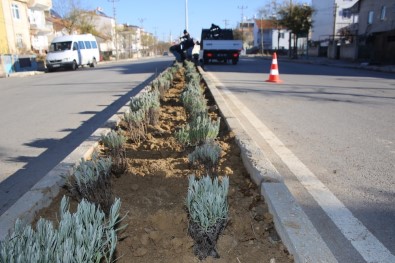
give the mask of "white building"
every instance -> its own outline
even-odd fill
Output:
[[[254,46],[264,50],[287,49],[289,48],[289,31],[276,24],[274,20],[259,19],[255,19],[254,27],[253,31],[254,39]]]
[[[357,22],[357,17],[352,15],[350,8],[359,0],[312,0],[312,6],[315,11],[313,14],[312,41],[320,41],[323,45],[327,45],[329,40],[335,38],[339,34],[339,30],[352,24]]]
[[[29,0],[28,3],[28,18],[30,25],[31,46],[33,50],[41,54],[48,49],[48,41],[49,43],[48,35],[52,34],[53,28],[53,24],[45,19],[49,15],[49,11],[52,6],[52,0]]]

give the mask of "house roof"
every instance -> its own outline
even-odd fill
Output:
[[[46,20],[50,22],[52,22],[54,30],[56,31],[60,31],[64,28],[65,28],[64,22],[63,19],[57,17],[49,16],[50,17],[46,17]]]
[[[255,23],[259,30],[260,29],[275,29],[279,28],[283,29],[284,27],[278,25],[275,20],[263,19],[255,19]]]

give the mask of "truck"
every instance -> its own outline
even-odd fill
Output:
[[[237,64],[239,60],[240,52],[243,47],[242,40],[234,40],[233,33],[232,29],[221,29],[219,26],[212,24],[210,29],[202,29],[200,45],[199,61],[204,64],[207,64],[215,60],[219,62],[227,63],[227,62],[231,61],[233,65]]]
[[[59,68],[69,68],[75,70],[80,66],[87,65],[91,67],[95,67],[100,59],[100,54],[98,45],[96,39],[93,35],[89,34],[85,34],[81,35],[69,35],[61,36],[54,38],[50,45],[49,50],[46,57],[46,66],[49,73]]]

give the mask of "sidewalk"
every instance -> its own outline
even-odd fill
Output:
[[[311,57],[301,56],[296,59],[294,59],[284,56],[277,56],[278,60],[281,61],[310,64],[321,65],[335,66],[339,67],[350,68],[362,69],[390,73],[395,73],[395,65],[370,65],[366,62],[360,63],[362,62],[356,62],[345,60],[334,59],[330,59],[325,57]],[[272,56],[264,56],[256,55],[257,58],[272,59]]]

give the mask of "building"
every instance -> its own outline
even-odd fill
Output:
[[[358,0],[355,6],[355,10],[358,10],[359,22],[354,26],[357,28],[358,40],[358,59],[363,59],[367,60],[371,63],[376,63],[395,64],[395,0]]]
[[[265,51],[280,50],[284,50],[289,48],[289,31],[278,25],[278,23],[274,20],[260,19],[255,19],[254,27],[253,31],[254,39],[254,47],[259,47],[259,49]]]
[[[30,25],[31,46],[33,51],[39,54],[43,54],[45,50],[48,50],[49,38],[53,31],[53,26],[52,22],[48,21],[46,18],[50,16],[49,12],[52,7],[52,0],[28,0],[28,18]]]
[[[1,0],[5,25],[7,25],[5,30],[8,47],[8,54],[24,54],[30,52],[31,50],[30,25],[28,17],[28,9],[27,0]]]
[[[312,41],[320,43],[323,46],[327,46],[331,40],[338,38],[340,34],[342,29],[352,24],[357,22],[358,17],[352,14],[351,7],[359,0],[312,0],[312,8],[314,9],[313,18],[312,16],[313,24],[311,38]]]
[[[9,53],[9,49],[7,37],[6,26],[5,18],[3,8],[3,3],[4,2],[0,1],[0,54],[7,54]]]

